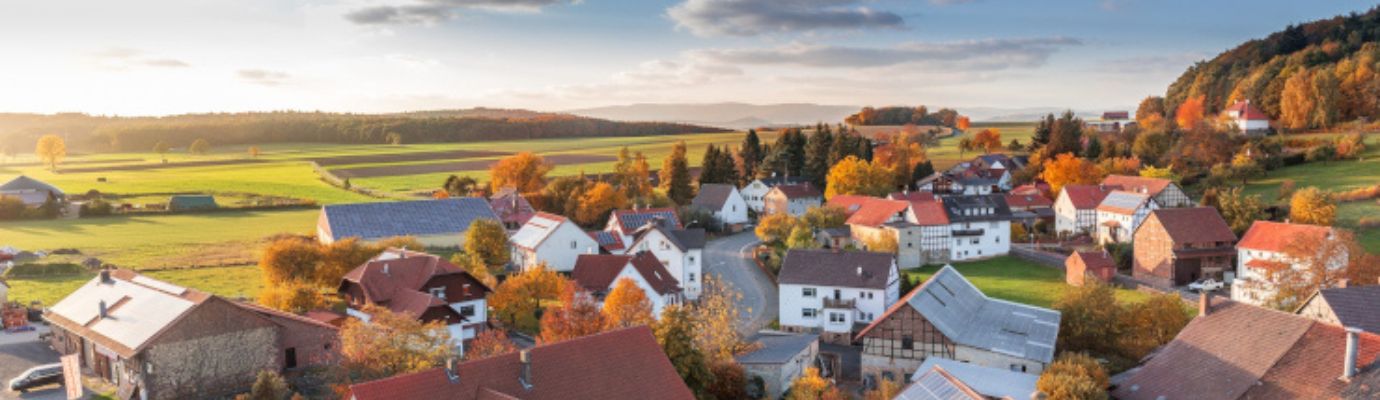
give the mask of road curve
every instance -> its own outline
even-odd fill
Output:
[[[777,317],[777,287],[764,272],[759,269],[751,259],[751,251],[759,243],[753,232],[749,231],[715,239],[707,243],[704,257],[706,273],[711,274],[717,279],[729,283],[743,295],[738,305],[743,315],[738,327],[744,335],[751,335],[764,328],[769,322]]]

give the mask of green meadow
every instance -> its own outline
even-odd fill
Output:
[[[1380,184],[1380,141],[1376,140],[1380,135],[1372,134],[1367,137],[1368,149],[1360,159],[1326,162],[1316,162],[1282,168],[1268,172],[1266,176],[1247,183],[1245,190],[1248,194],[1258,194],[1266,202],[1281,204],[1287,203],[1288,199],[1278,199],[1279,187],[1285,180],[1292,180],[1297,188],[1312,186],[1331,192],[1338,192]],[[1362,201],[1339,203],[1336,225],[1356,230],[1357,235],[1362,245],[1372,252],[1380,252],[1380,228],[1361,229],[1357,224],[1362,217],[1380,218],[1380,202],[1376,199]]]
[[[1042,307],[1051,307],[1070,286],[1066,284],[1063,271],[1039,265],[1013,257],[998,257],[981,261],[952,264],[959,272],[989,297]],[[904,277],[912,287],[918,286],[942,267],[933,265],[904,272]],[[1149,298],[1148,294],[1134,290],[1116,289],[1117,299],[1124,302],[1140,302]]]

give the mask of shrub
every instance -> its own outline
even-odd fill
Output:
[[[1285,199],[1291,197],[1296,190],[1296,186],[1295,182],[1291,179],[1284,179],[1278,189],[1278,194],[1277,199]]]
[[[108,216],[113,213],[113,207],[110,203],[98,198],[97,198],[81,206],[79,216],[82,217],[91,217]]]
[[[1380,184],[1372,186],[1363,187],[1347,191],[1335,193],[1331,196],[1338,202],[1346,202],[1363,201],[1380,197]]]
[[[68,263],[30,263],[17,265],[5,272],[4,276],[14,278],[25,277],[23,278],[50,276],[79,274],[84,272],[84,268],[78,264]]]
[[[1380,228],[1380,217],[1363,217],[1357,221],[1357,226],[1360,228],[1365,229]]]

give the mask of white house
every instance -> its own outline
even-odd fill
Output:
[[[1160,207],[1169,208],[1195,207],[1196,203],[1176,184],[1170,179],[1122,175],[1109,175],[1100,182],[1103,186],[1124,191],[1141,193],[1149,195]]]
[[[823,194],[808,182],[802,184],[778,185],[770,190],[764,199],[764,208],[760,211],[764,214],[785,213],[792,216],[802,216],[808,209],[823,205]]]
[[[528,270],[544,262],[550,268],[557,271],[568,272],[573,269],[576,257],[581,254],[598,254],[600,245],[572,221],[562,216],[541,212],[537,212],[510,238],[512,263],[521,270]]]
[[[595,296],[601,302],[614,289],[621,279],[631,279],[643,292],[652,305],[653,316],[659,316],[665,305],[681,303],[682,291],[677,281],[656,258],[651,252],[640,252],[633,255],[616,255],[584,254],[577,257],[571,277],[575,282]]]
[[[1158,204],[1147,194],[1117,190],[1108,194],[1097,207],[1096,234],[1097,244],[1130,242],[1134,231],[1151,211],[1159,208]]]
[[[635,207],[630,210],[616,210],[611,213],[610,218],[603,231],[615,233],[618,237],[618,242],[626,245],[632,242],[634,232],[649,224],[654,224],[669,229],[681,229],[682,225],[674,208],[667,207],[663,208],[639,208]]]
[[[1055,230],[1057,234],[1074,235],[1088,233],[1093,233],[1097,217],[1096,208],[1102,201],[1114,188],[1098,185],[1065,185],[1060,191],[1054,203],[1055,221]]]
[[[765,207],[764,202],[766,194],[773,188],[779,185],[788,184],[798,184],[808,182],[802,177],[773,177],[769,178],[760,178],[752,181],[740,188],[740,195],[742,196],[749,208],[755,212],[761,213]]]
[[[1233,122],[1238,132],[1249,135],[1262,135],[1270,129],[1270,121],[1269,117],[1258,109],[1251,105],[1250,100],[1245,100],[1236,102],[1222,111],[1222,116],[1227,119]]]
[[[718,223],[727,226],[733,226],[749,222],[747,204],[735,186],[727,184],[702,184],[697,194],[690,205],[711,211]]]
[[[487,328],[487,309],[486,296],[492,290],[464,270],[435,255],[402,249],[390,249],[345,274],[337,290],[345,301],[347,314],[367,322],[371,317],[363,311],[365,304],[372,304],[428,322],[439,321],[446,325],[457,345],[474,338],[478,333]]]
[[[670,229],[654,224],[650,224],[635,232],[630,245],[625,247],[624,254],[635,254],[641,252],[650,252],[659,260],[679,283],[687,298],[693,300],[698,299],[702,290],[703,251],[706,241],[704,229]]]
[[[1262,305],[1271,300],[1275,293],[1275,287],[1265,278],[1268,272],[1289,268],[1300,270],[1307,268],[1302,261],[1290,256],[1290,252],[1296,253],[1302,249],[1290,247],[1297,246],[1316,246],[1333,238],[1334,233],[1332,228],[1323,226],[1265,221],[1256,221],[1237,244],[1237,264],[1234,276],[1227,280],[1231,285],[1231,296],[1233,300],[1254,305]],[[1330,268],[1342,268],[1347,261],[1345,254],[1338,254]]]
[[[783,330],[795,332],[819,332],[827,342],[848,343],[855,328],[868,323],[882,315],[888,307],[899,299],[900,279],[894,256],[888,253],[849,251],[792,249],[787,252],[779,274],[779,321]]]
[[[950,248],[950,259],[956,261],[988,258],[1008,254],[1010,250],[1010,226],[1012,215],[1003,195],[974,195],[950,196],[942,199],[948,217],[952,244]]]

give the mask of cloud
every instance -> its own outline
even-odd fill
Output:
[[[1000,70],[1044,65],[1050,56],[1064,47],[1082,45],[1080,40],[1069,38],[1044,38],[1040,39],[993,39],[935,43],[906,43],[888,47],[859,47],[793,44],[781,47],[764,49],[715,49],[694,51],[690,54],[696,58],[731,65],[790,65],[820,68],[864,68],[913,65],[935,70]]]
[[[111,70],[123,70],[140,67],[179,68],[184,68],[192,66],[184,61],[172,58],[155,58],[147,57],[144,51],[137,49],[116,47],[94,53],[93,57],[97,65]]]
[[[236,71],[236,74],[240,79],[252,84],[267,86],[277,86],[283,84],[291,76],[283,72],[259,69],[244,69]]]
[[[159,67],[172,67],[181,68],[190,67],[190,64],[180,60],[167,58],[161,58],[159,59],[147,59],[142,61],[144,65]]]
[[[431,25],[453,19],[459,16],[462,9],[483,9],[501,11],[536,12],[545,7],[569,2],[573,3],[579,0],[422,0],[417,3],[405,5],[385,5],[362,8],[345,14],[345,18],[351,22],[363,25]]]
[[[854,7],[861,0],[687,0],[668,9],[666,14],[679,26],[698,36],[749,36],[777,32],[806,32],[824,29],[853,29],[902,28],[905,23],[901,16],[892,12],[875,10],[859,6]]]
[[[1157,74],[1179,74],[1195,63],[1211,56],[1206,53],[1198,52],[1186,52],[1182,53],[1127,57],[1109,60],[1101,63],[1100,68],[1103,72],[1109,73],[1134,75]]]

